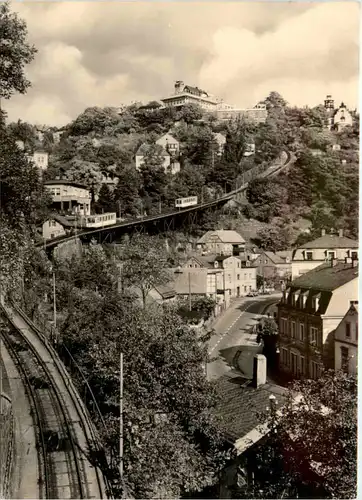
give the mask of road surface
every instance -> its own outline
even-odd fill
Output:
[[[253,326],[257,324],[262,315],[273,311],[273,305],[279,302],[281,295],[278,294],[267,296],[261,296],[253,298],[245,298],[239,299],[217,320],[213,326],[215,334],[210,340],[208,350],[211,361],[207,366],[206,370],[208,379],[213,380],[217,379],[229,372],[235,372],[237,367],[239,373],[248,378],[252,378],[253,360],[253,355],[261,351],[261,347],[256,342],[256,335],[252,332]]]

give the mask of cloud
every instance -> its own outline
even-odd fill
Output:
[[[17,3],[12,6],[27,23],[30,39],[39,50],[36,59],[27,70],[33,85],[26,96],[15,96],[5,106],[11,120],[21,118],[31,122],[61,125],[73,119],[88,106],[115,106],[135,100],[145,101],[162,97],[172,92],[174,80],[181,79],[190,84],[196,84],[236,105],[248,106],[263,98],[272,90],[278,90],[292,105],[317,104],[329,93],[353,106],[357,103],[358,51],[358,6],[356,2],[326,3],[198,2],[97,2]]]

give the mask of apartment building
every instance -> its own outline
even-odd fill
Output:
[[[343,230],[339,230],[338,234],[326,234],[326,230],[322,230],[321,237],[305,244],[294,251],[292,258],[292,280],[303,274],[317,267],[323,263],[332,259],[343,260],[347,258],[354,260],[358,259],[358,241],[348,238],[343,235]]]
[[[293,281],[288,289],[283,292],[283,296],[278,306],[278,318],[280,342],[280,368],[294,377],[318,378],[324,365],[329,368],[334,368],[334,332],[350,307],[358,298],[358,268],[357,261],[345,259],[346,261],[331,260],[308,272]]]

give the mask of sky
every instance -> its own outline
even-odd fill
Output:
[[[272,91],[277,91],[293,106],[314,106],[322,103],[327,94],[332,94],[338,106],[342,100],[352,109],[358,106],[358,85],[359,3],[350,1],[332,2],[229,2],[224,0],[216,2],[143,2],[138,1],[98,2],[12,2],[12,8],[26,21],[30,40],[38,50],[35,60],[27,68],[27,75],[33,85],[25,96],[18,95],[3,104],[11,121],[19,119],[32,123],[61,126],[76,118],[85,108],[95,106],[118,106],[135,101],[146,102],[173,94],[175,80],[183,80],[185,84],[196,85],[237,107],[252,107]]]

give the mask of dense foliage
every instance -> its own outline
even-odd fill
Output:
[[[235,498],[356,498],[357,470],[357,382],[356,377],[341,372],[327,371],[318,380],[307,380],[295,382],[288,393],[286,401],[281,400],[275,409],[269,416],[263,416],[269,430],[269,439],[257,448],[252,458],[255,468],[254,483],[236,493]]]

